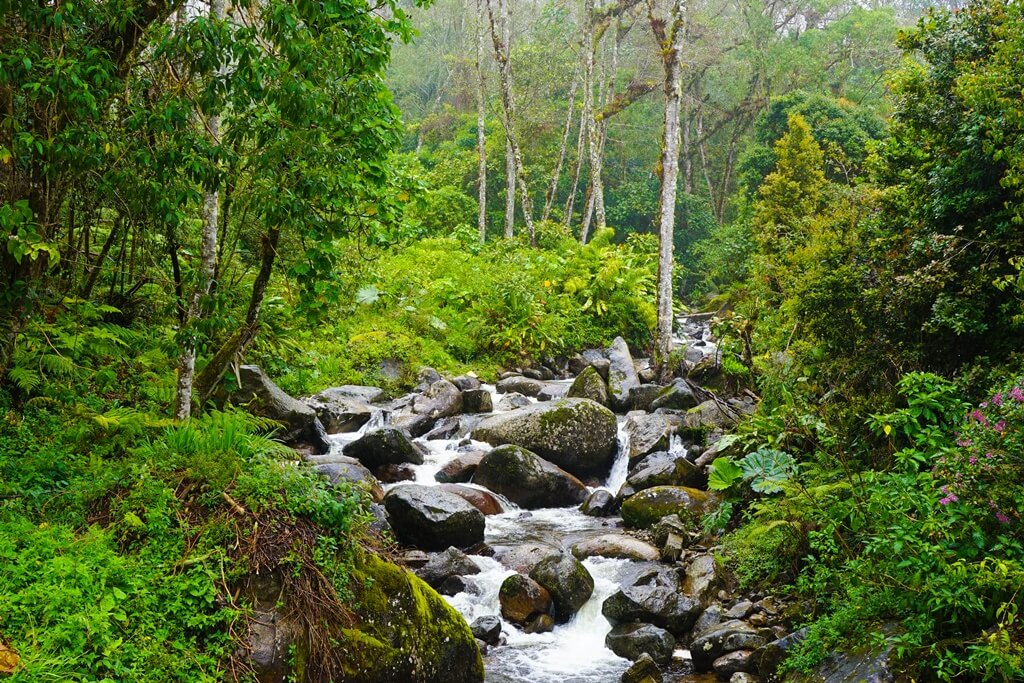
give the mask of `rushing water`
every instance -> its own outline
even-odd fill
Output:
[[[612,625],[600,614],[603,601],[616,591],[632,561],[594,557],[582,562],[594,579],[595,587],[591,598],[568,622],[557,626],[550,633],[528,634],[502,619],[503,644],[490,649],[485,658],[487,683],[616,683],[631,663],[605,648],[604,640]],[[576,542],[587,537],[611,533],[621,527],[621,519],[585,516],[576,507],[524,510],[500,496],[496,496],[506,511],[486,518],[485,542],[498,554],[507,549],[530,543],[542,543],[567,551]],[[470,622],[486,614],[501,617],[498,594],[502,582],[515,572],[491,557],[471,556],[481,570],[480,574],[464,577],[468,590],[445,599]],[[408,483],[436,486],[435,473],[466,449],[488,451],[492,446],[471,440],[428,440],[420,438],[418,442],[426,448],[424,463],[413,467],[413,481],[387,485],[388,489]],[[628,475],[628,437],[623,416],[618,416],[619,450],[607,478],[600,487],[616,494]],[[680,338],[676,343],[698,344],[703,355],[716,352],[704,323],[680,326]],[[333,436],[336,452],[368,430],[382,426],[387,420],[382,410],[360,432]],[[503,395],[492,385],[484,384],[483,388],[491,393],[496,414]],[[669,675],[665,679],[698,683],[706,677]],[[681,454],[686,445],[676,436],[670,442],[670,451]]]

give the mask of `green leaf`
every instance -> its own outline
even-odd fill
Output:
[[[363,286],[357,291],[355,296],[356,302],[362,305],[371,305],[377,302],[380,297],[380,292],[373,284]]]
[[[735,481],[739,479],[743,472],[740,466],[735,463],[731,458],[725,457],[719,457],[714,460],[709,470],[708,487],[712,490],[720,491],[725,490],[731,487]]]
[[[744,457],[739,463],[745,480],[750,481],[752,490],[762,493],[776,493],[782,491],[784,484],[796,473],[796,464],[794,458],[789,454],[779,450],[762,448]]]

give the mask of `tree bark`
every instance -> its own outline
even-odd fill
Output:
[[[528,189],[526,184],[521,152],[513,129],[515,118],[515,103],[512,87],[512,77],[509,44],[498,32],[498,24],[495,20],[492,4],[488,1],[488,9],[492,38],[496,58],[498,62],[503,107],[505,115],[507,147],[514,166],[515,184],[518,188],[522,205],[522,212],[529,236],[531,244],[536,244],[536,238]],[[507,0],[498,0],[501,14],[501,27],[509,26],[509,18]],[[506,31],[506,37],[511,34]]]
[[[658,40],[664,72],[665,108],[661,162],[662,167],[658,217],[659,223],[659,254],[657,296],[657,326],[655,338],[655,362],[659,379],[664,383],[670,376],[669,357],[672,349],[673,315],[672,304],[673,293],[672,280],[674,226],[677,187],[680,131],[681,79],[682,73],[681,54],[684,36],[684,0],[673,0],[670,21],[666,22],[655,16],[653,0],[649,0],[649,15],[652,31]]]
[[[487,166],[486,157],[485,102],[484,43],[484,15],[483,4],[485,0],[476,0],[477,11],[476,40],[476,67],[477,75],[476,90],[477,124],[478,174],[478,222],[479,238],[481,243],[486,242],[486,176]]]
[[[219,195],[217,189],[208,189],[204,194],[204,210],[201,252],[201,261],[198,280],[190,300],[183,329],[184,335],[183,349],[179,360],[175,409],[175,417],[179,420],[187,420],[191,417],[193,383],[197,350],[197,340],[194,327],[201,316],[201,299],[210,292],[216,269],[217,251]],[[212,113],[207,120],[207,127],[213,143],[219,143],[221,118],[219,113]],[[225,19],[225,0],[210,0],[210,18],[218,23]]]
[[[568,140],[570,136],[574,112],[575,99],[580,73],[580,65],[576,64],[569,92],[566,119],[556,164],[552,174],[552,178],[546,195],[544,208],[541,221],[549,220],[556,193],[561,171],[567,151]]]

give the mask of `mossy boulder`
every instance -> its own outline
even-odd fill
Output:
[[[638,463],[626,481],[636,492],[657,486],[686,486],[694,488],[701,488],[706,486],[707,478],[703,471],[682,455],[676,455],[666,452],[656,452],[646,457]]]
[[[566,398],[550,402],[536,404],[507,413],[492,416],[482,421],[473,433],[473,438],[496,446],[511,444],[523,447],[578,477],[607,476],[617,449],[617,425],[615,415],[607,408],[592,400],[577,398]]]
[[[651,410],[657,410],[662,408],[680,410],[688,410],[695,407],[700,403],[692,384],[685,379],[677,379],[662,390],[651,404]]]
[[[547,591],[551,596],[554,607],[554,615],[557,622],[565,622],[585,604],[594,591],[594,579],[580,561],[570,554],[563,553],[544,558],[530,571],[529,576]]]
[[[638,660],[643,654],[647,654],[658,664],[663,666],[670,663],[675,646],[675,638],[667,631],[651,624],[635,623],[623,623],[613,627],[606,637],[605,645],[619,656],[634,661]]]
[[[581,503],[589,496],[585,485],[572,475],[524,448],[516,445],[504,445],[496,448],[481,459],[473,479],[473,483],[487,488],[494,492],[504,496],[521,507],[532,509],[550,507],[562,507]]]
[[[367,433],[358,439],[346,445],[343,451],[345,455],[355,458],[367,467],[372,469],[391,464],[400,464],[405,463],[420,464],[424,463],[424,451],[410,439],[407,433],[403,430],[390,427],[385,427]]]
[[[482,683],[484,676],[483,662],[473,635],[465,619],[428,585],[409,571],[369,553],[360,553],[356,557],[350,580],[352,598],[348,603],[355,623],[342,631],[336,647],[343,661],[344,683],[392,683],[396,681],[414,681],[418,683]]]
[[[524,625],[538,615],[547,614],[551,607],[551,597],[548,591],[535,581],[527,576],[520,574],[513,574],[504,580],[499,590],[499,600],[501,607],[502,616],[512,623]]]
[[[623,502],[621,514],[626,525],[635,528],[649,528],[665,516],[676,514],[684,521],[697,525],[703,516],[713,511],[719,504],[719,499],[711,493],[687,487],[677,486],[658,486],[638,492]]]
[[[669,449],[672,436],[679,433],[681,429],[685,429],[685,416],[670,414],[647,414],[636,412],[628,415],[625,426],[629,447],[629,462],[631,470],[641,459],[655,452],[665,451]]]
[[[593,367],[587,366],[573,382],[568,391],[567,398],[587,398],[605,406],[609,406],[609,394],[607,385],[604,380]]]

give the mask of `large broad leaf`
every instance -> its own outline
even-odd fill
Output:
[[[357,303],[365,305],[370,305],[378,301],[381,292],[372,284],[361,287],[356,293],[355,298]]]
[[[751,488],[755,491],[763,493],[776,493],[783,490],[785,483],[789,481],[796,472],[796,462],[790,454],[774,449],[762,448],[744,457],[739,463],[744,479],[750,481]]]
[[[708,487],[713,490],[720,491],[730,488],[734,482],[740,478],[743,472],[740,466],[727,457],[719,457],[714,460],[709,469],[708,483]]]

